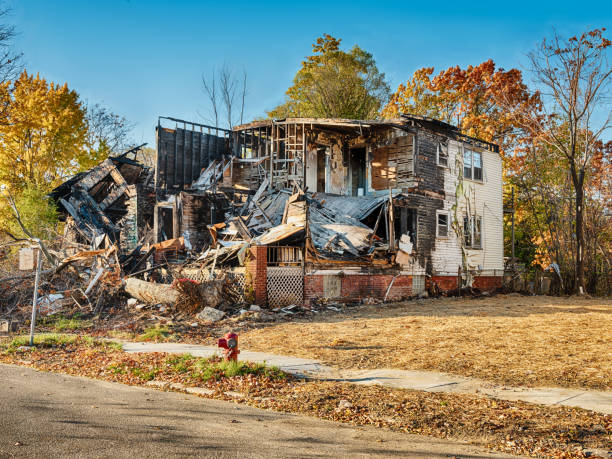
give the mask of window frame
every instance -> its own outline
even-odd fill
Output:
[[[444,143],[440,141],[437,145],[436,158],[436,164],[441,167],[448,168],[449,168],[448,144],[444,144]],[[445,157],[445,164],[440,163],[440,153],[444,151],[442,150],[446,147],[446,152],[441,156]]]
[[[436,213],[436,237],[439,238],[448,238],[450,233],[450,215],[449,211],[443,210],[437,210]],[[440,227],[439,218],[440,214],[446,216],[446,235],[441,235],[439,231]]]
[[[483,250],[483,218],[479,215],[464,215],[463,220],[463,238],[466,249],[467,248],[475,250]],[[478,241],[476,244],[476,236],[478,236]],[[478,231],[476,231],[477,225],[478,227]]]
[[[483,151],[477,150],[463,146],[463,178],[467,180],[483,183],[484,181],[484,172],[483,155]],[[475,165],[474,156],[478,155],[480,168],[475,168],[474,163]],[[469,177],[466,173],[466,160],[468,156],[469,152]],[[476,178],[475,170],[480,170],[480,177]]]

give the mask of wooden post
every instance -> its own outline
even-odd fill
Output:
[[[391,188],[389,188],[389,210],[388,215],[389,219],[388,224],[389,232],[388,230],[389,236],[389,247],[390,251],[395,251],[395,244],[394,221],[394,217],[393,200]]]
[[[37,266],[36,271],[34,288],[33,295],[33,299],[31,319],[30,332],[30,338],[29,345],[32,346],[34,345],[34,334],[36,319],[37,312],[38,292],[39,283],[42,264],[42,259],[41,254],[39,248],[37,255]]]

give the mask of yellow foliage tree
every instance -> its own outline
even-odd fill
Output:
[[[87,144],[88,128],[85,110],[76,92],[68,88],[66,84],[61,85],[49,83],[38,75],[31,75],[24,71],[15,81],[3,83],[0,87],[0,98],[5,108],[0,124],[0,185],[5,185],[17,193],[28,187],[43,190],[49,190],[80,170],[89,168],[100,160],[100,152],[89,149]]]

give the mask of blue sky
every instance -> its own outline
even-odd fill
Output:
[[[438,70],[454,65],[477,64],[491,57],[503,68],[522,67],[525,63],[525,54],[554,28],[562,34],[575,34],[591,28],[612,25],[612,8],[609,1],[572,2],[566,1],[494,2],[385,2],[363,1],[331,2],[225,2],[138,0],[5,0],[12,9],[10,20],[17,28],[16,48],[24,54],[27,70],[57,82],[66,82],[87,101],[100,103],[136,123],[134,140],[153,143],[157,115],[163,115],[201,122],[207,107],[201,84],[201,75],[226,64],[248,72],[247,120],[260,115],[280,102],[304,56],[310,53],[312,41],[325,32],[343,39],[346,48],[357,44],[373,54],[393,89],[420,67],[433,66]]]

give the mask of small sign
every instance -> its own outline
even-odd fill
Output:
[[[33,248],[23,248],[19,250],[19,270],[26,271],[30,271],[35,268],[36,256],[37,250]]]

